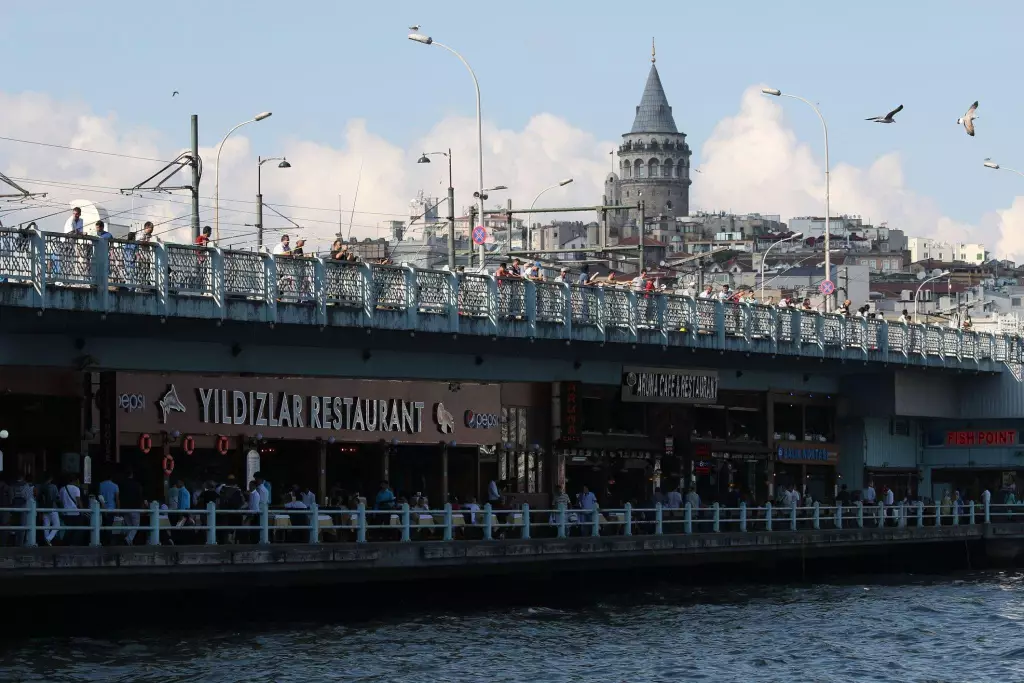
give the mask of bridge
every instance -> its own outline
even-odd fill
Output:
[[[643,294],[624,289],[494,277],[489,275],[263,254],[175,244],[143,243],[3,228],[0,233],[0,307],[35,311],[38,316],[51,311],[166,320],[206,321],[219,325],[229,322],[314,329],[386,330],[499,339],[581,343],[595,347],[607,344],[729,352],[886,365],[914,366],[996,373],[1009,368],[1019,381],[1024,349],[1020,337],[960,330],[932,325],[911,325],[659,293]]]
[[[332,583],[417,579],[424,576],[482,574],[570,568],[574,571],[621,567],[709,564],[891,552],[905,546],[1001,541],[1016,550],[1024,536],[1024,506],[966,504],[958,511],[920,504],[885,506],[752,507],[726,508],[715,505],[700,510],[655,508],[582,511],[565,509],[531,510],[528,505],[513,509],[452,510],[451,506],[432,511],[412,510],[406,505],[393,511],[358,509],[261,510],[251,515],[217,510],[213,504],[191,512],[189,526],[174,525],[165,509],[102,511],[94,501],[87,527],[64,527],[88,534],[88,547],[39,547],[35,538],[46,528],[37,525],[34,502],[20,523],[0,527],[0,532],[24,532],[22,546],[0,550],[0,593],[26,595],[26,591],[42,594],[196,586],[218,581],[270,581]],[[127,531],[136,531],[142,544],[124,546]],[[134,514],[139,515],[137,527],[123,523]],[[25,510],[4,509],[17,515]]]

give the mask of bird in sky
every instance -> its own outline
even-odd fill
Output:
[[[894,123],[894,116],[904,108],[902,104],[884,116],[878,116],[866,119],[868,121],[889,124]]]
[[[409,25],[409,30],[414,31],[414,32],[419,30],[420,29],[420,25],[411,25],[410,27]]]
[[[963,116],[957,119],[957,123],[963,125],[968,135],[973,137],[975,134],[974,120],[978,118],[975,113],[979,105],[978,101],[975,101]]]
[[[174,91],[172,94],[172,97],[174,97],[178,95],[179,93],[178,91]]]

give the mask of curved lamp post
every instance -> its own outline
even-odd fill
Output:
[[[937,275],[924,279],[916,290],[914,298],[914,319],[915,325],[918,321],[918,301],[920,292],[924,285],[934,280],[951,275],[950,271],[943,271]]]
[[[219,241],[219,162],[222,149],[224,144],[228,138],[234,131],[243,126],[252,123],[258,122],[270,117],[273,112],[263,112],[258,114],[252,119],[240,123],[230,129],[221,141],[218,146],[216,161],[215,182],[215,225],[214,238],[217,243]]]
[[[477,122],[479,181],[478,186],[478,211],[481,225],[484,221],[484,205],[485,193],[483,177],[483,158],[482,135],[481,100],[479,83],[475,73],[466,60],[456,51],[446,45],[434,41],[431,37],[416,33],[412,33],[407,36],[412,41],[428,45],[434,45],[452,53],[463,63],[472,77],[476,93],[476,116]],[[485,248],[481,243],[479,250],[481,266],[485,265]],[[471,232],[474,226],[470,226]]]
[[[529,221],[527,232],[527,243],[523,248],[527,250],[532,250],[532,211],[540,197],[547,192],[554,189],[565,186],[574,182],[574,178],[569,178],[565,179],[554,185],[547,187],[537,194],[530,207],[531,213],[528,219]]]
[[[777,241],[771,244],[765,251],[762,257],[760,268],[760,281],[761,285],[760,290],[760,298],[763,303],[764,295],[764,270],[767,256],[771,250],[773,248],[779,244],[796,239],[799,239],[803,237],[803,232],[798,232],[790,236]]]
[[[416,163],[422,164],[427,163],[431,163],[429,156],[434,155],[441,155],[447,158],[449,174],[448,197],[448,219],[447,256],[448,265],[451,272],[455,272],[456,267],[455,262],[455,237],[454,233],[455,229],[454,220],[454,192],[452,176],[452,161],[450,147],[447,152],[439,152],[423,153]]]
[[[990,160],[991,159],[986,159],[983,164],[987,168],[998,170],[1004,170],[1012,172],[1024,177],[1024,172],[1012,168],[1001,166],[997,163]]]
[[[803,102],[812,108],[820,119],[823,128],[825,145],[825,241],[824,245],[825,253],[825,279],[831,279],[830,240],[830,172],[827,125],[821,113],[815,105],[806,99],[792,94],[784,93],[777,89],[767,88],[762,88],[762,93],[766,95],[791,98]],[[827,313],[832,310],[832,294],[825,299]]]
[[[277,167],[282,169],[291,168],[291,164],[284,157],[278,158],[264,158],[258,157],[258,172],[257,195],[257,220],[256,224],[257,230],[257,249],[260,250],[263,246],[263,205],[261,189],[261,171],[262,165],[270,161],[280,161]]]

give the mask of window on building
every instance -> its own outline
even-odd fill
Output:
[[[693,412],[693,428],[691,436],[694,439],[725,440],[728,435],[726,409],[722,406],[697,406]]]
[[[800,403],[793,404],[776,402],[774,406],[774,433],[780,434],[782,439],[789,439],[791,434],[793,439],[803,439],[803,407]]]
[[[641,160],[637,160],[634,165],[635,167],[635,177],[641,179],[646,177],[646,170],[644,162]]]
[[[651,159],[648,164],[649,170],[649,177],[655,178],[659,177],[659,172],[660,168],[659,163],[657,159]]]
[[[671,160],[667,160],[662,167],[662,176],[667,178],[672,176],[673,165]]]
[[[502,419],[501,430],[504,447],[498,456],[499,478],[506,481],[510,491],[522,493],[535,493],[543,489],[543,458],[533,450],[529,438],[528,409],[524,407],[508,406],[502,408]]]
[[[1011,306],[1014,307],[1020,307],[1021,305],[1021,297],[1013,297],[1011,300]]]
[[[834,442],[834,426],[835,408],[831,405],[805,405],[805,426],[806,434],[799,437],[802,439],[808,436],[813,440],[819,440],[823,437],[826,442]]]

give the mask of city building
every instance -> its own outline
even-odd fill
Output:
[[[986,253],[984,245],[980,243],[948,243],[924,237],[911,237],[907,239],[911,262],[927,261],[929,260],[941,262],[962,262],[977,265],[985,263],[986,259]]]

